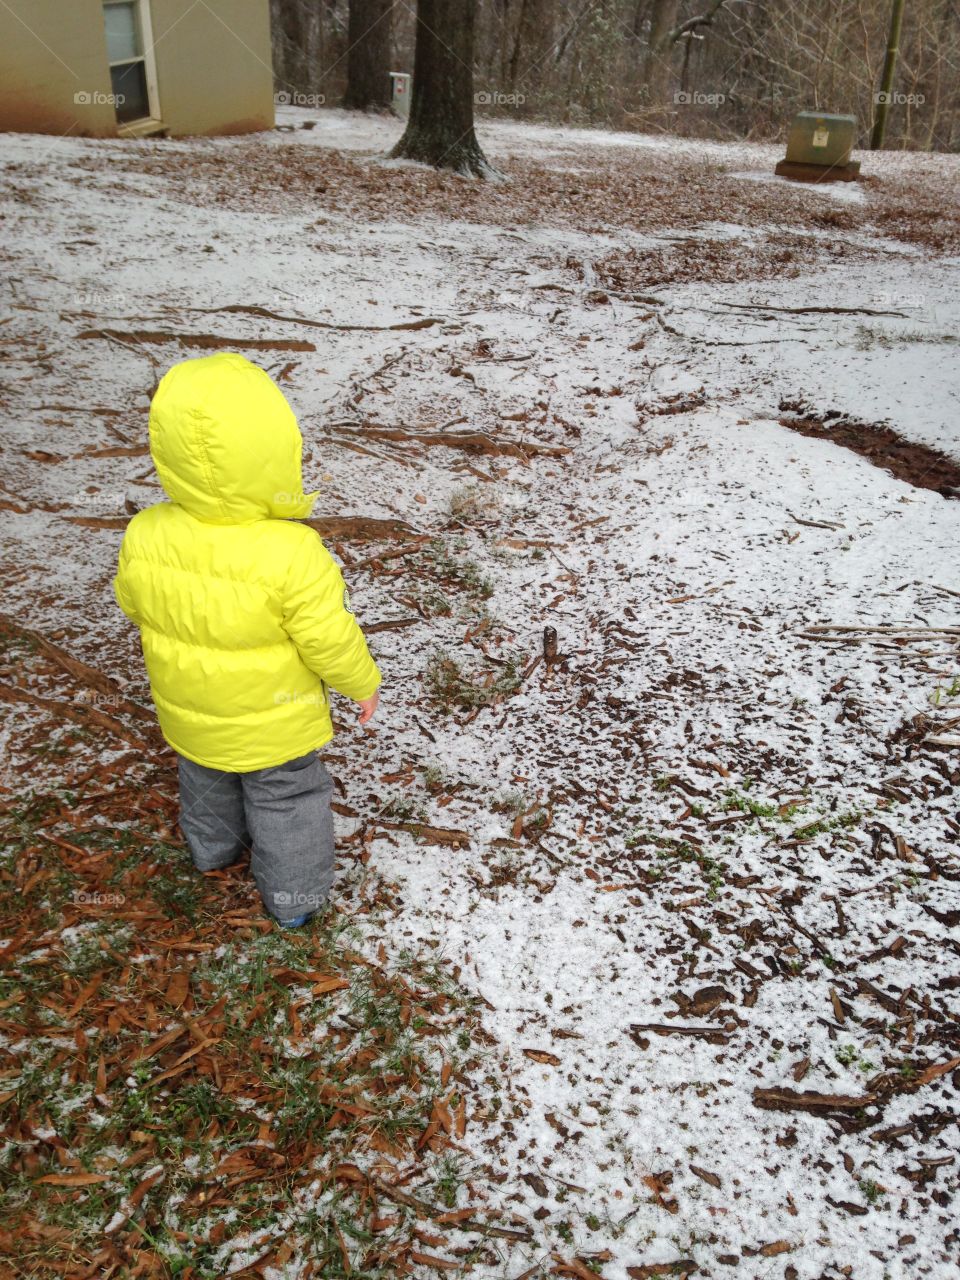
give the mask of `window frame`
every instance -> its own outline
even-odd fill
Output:
[[[128,66],[140,61],[143,65],[147,97],[148,115],[122,123],[118,120],[118,132],[122,135],[149,132],[162,125],[154,53],[153,32],[149,0],[101,0],[101,10],[125,4],[132,4],[144,53],[135,58],[111,62],[107,54],[107,64],[109,72],[115,67]]]

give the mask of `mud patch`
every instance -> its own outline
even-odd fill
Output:
[[[884,424],[865,423],[834,410],[821,414],[801,400],[784,400],[778,405],[781,413],[780,424],[803,435],[829,440],[858,454],[895,477],[917,487],[935,491],[948,498],[960,498],[960,464],[941,452],[922,444],[906,440],[891,427]]]

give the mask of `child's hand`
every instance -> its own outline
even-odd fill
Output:
[[[364,725],[370,721],[378,708],[379,700],[379,692],[377,691],[371,697],[359,701],[360,712],[359,719],[359,724]]]

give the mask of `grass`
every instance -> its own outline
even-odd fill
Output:
[[[451,493],[448,506],[450,517],[464,523],[471,524],[490,517],[493,505],[477,485],[468,485],[459,487]]]
[[[780,807],[774,803],[760,801],[746,794],[735,789],[728,789],[721,804],[721,808],[725,811],[737,811],[749,813],[756,817],[773,818],[780,816]]]
[[[396,793],[387,798],[381,809],[382,816],[398,821],[418,820],[425,821],[428,815],[425,805],[419,800],[401,793]]]
[[[798,841],[805,842],[819,835],[839,830],[847,830],[858,824],[864,815],[857,811],[852,811],[829,818],[825,817],[794,829],[791,838]]]
[[[945,699],[952,699],[960,695],[960,676],[957,676],[945,687],[938,686],[930,698],[932,705],[936,706],[940,706]]]
[[[860,1052],[853,1044],[846,1044],[836,1048],[833,1053],[837,1061],[846,1066],[855,1066],[864,1074],[869,1075],[876,1070],[876,1064],[867,1059],[860,1057]]]
[[[531,801],[520,789],[497,793],[490,802],[490,807],[493,812],[511,814],[516,817],[525,813],[531,806]]]
[[[466,545],[462,539],[456,539],[450,547],[441,539],[434,539],[426,547],[422,557],[426,562],[426,566],[445,587],[484,600],[492,596],[494,589],[493,581],[484,574],[476,562],[456,553],[462,551]]]
[[[412,557],[408,567],[417,580],[416,602],[421,612],[428,618],[457,616],[475,622],[487,616],[486,602],[494,594],[494,584],[491,578],[485,575],[477,562],[462,554],[467,544],[461,537],[448,542],[438,538],[431,541],[418,556]]]

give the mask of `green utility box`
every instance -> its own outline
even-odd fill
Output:
[[[806,181],[849,181],[859,176],[859,162],[850,160],[851,152],[856,141],[857,121],[855,116],[806,112],[800,112],[794,118],[788,137],[786,158],[777,165],[775,171],[778,175]]]

